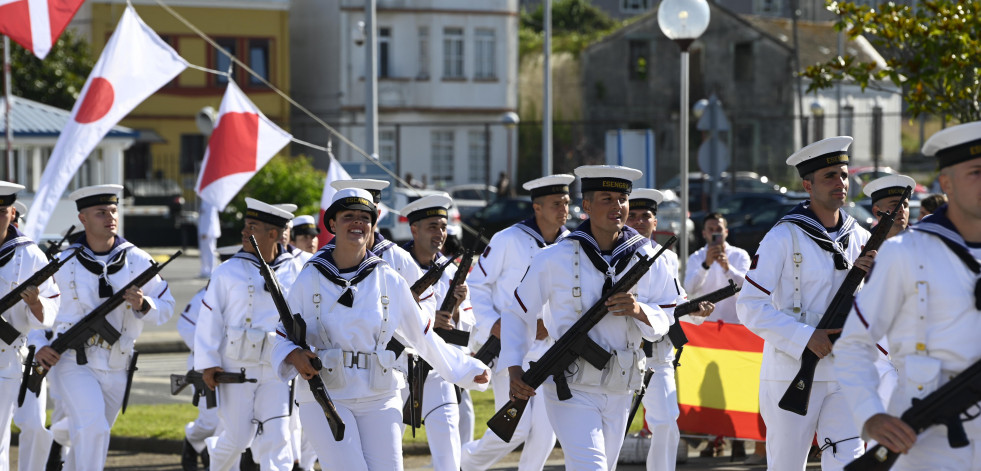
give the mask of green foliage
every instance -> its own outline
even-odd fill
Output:
[[[311,158],[303,156],[294,157],[276,156],[265,165],[243,188],[225,210],[224,218],[239,219],[246,209],[245,197],[251,197],[270,204],[291,203],[299,205],[295,215],[312,215],[316,217],[319,213],[322,194],[326,173],[313,167]]]
[[[82,90],[94,63],[88,44],[71,30],[67,29],[60,37],[43,62],[30,52],[11,41],[12,87],[12,94],[63,109],[71,109]]]
[[[828,8],[840,15],[836,27],[852,38],[863,35],[886,60],[885,68],[878,68],[876,64],[862,62],[850,55],[835,58],[827,62],[808,67],[803,75],[813,80],[808,91],[831,87],[840,80],[849,79],[864,87],[874,86],[874,81],[887,80],[902,89],[906,101],[913,116],[928,114],[951,117],[962,122],[981,120],[979,72],[981,68],[976,58],[981,57],[981,41],[978,34],[981,29],[981,2],[962,2],[955,0],[921,0],[914,6],[883,3],[874,9],[866,5],[828,0]]]
[[[555,0],[552,6],[552,28],[553,34],[572,32],[583,33],[606,30],[616,26],[617,22],[600,9],[592,5],[586,0]],[[520,19],[521,26],[529,28],[536,32],[542,32],[544,28],[544,4],[540,4],[533,12],[522,11]]]

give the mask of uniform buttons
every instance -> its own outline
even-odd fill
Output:
[[[251,322],[251,318],[246,318],[245,321],[247,322]]]

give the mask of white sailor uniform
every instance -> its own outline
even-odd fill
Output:
[[[320,463],[327,470],[401,470],[402,397],[397,389],[404,388],[404,377],[395,371],[396,355],[385,347],[396,332],[422,355],[440,375],[464,387],[481,389],[472,380],[486,369],[482,363],[448,346],[432,332],[432,317],[422,312],[413,298],[407,280],[369,251],[357,270],[341,273],[333,263],[329,250],[322,250],[304,268],[294,283],[289,296],[289,304],[302,315],[307,325],[307,341],[320,357],[323,364],[321,372],[325,385],[346,427],[343,441],[334,441],[322,411],[302,379],[296,389],[304,430],[311,434],[318,456],[329,457]],[[282,335],[274,340],[273,363],[281,380],[288,380],[296,376],[298,371],[285,359],[297,347]]]
[[[979,278],[939,237],[945,236],[977,264],[981,259],[981,247],[967,245],[947,219],[945,206],[906,231],[889,239],[881,246],[872,271],[856,300],[841,337],[835,344],[835,372],[850,406],[857,429],[862,430],[866,421],[875,414],[888,413],[897,417],[910,407],[913,398],[922,398],[980,359],[981,347],[976,335],[981,331],[981,316],[974,295]],[[981,435],[981,420],[975,419],[962,423],[972,444],[968,447],[952,449],[948,444],[946,427],[931,427],[919,435],[914,446],[895,463],[892,470],[981,470],[981,449],[977,440]],[[888,336],[890,355],[899,371],[899,384],[887,405],[877,393],[879,375],[871,360],[878,356],[875,341]]]
[[[809,201],[800,204],[766,234],[753,260],[737,302],[738,317],[746,327],[765,341],[760,376],[760,411],[767,428],[767,461],[770,469],[789,470],[804,468],[808,452],[816,430],[818,444],[827,447],[821,455],[823,471],[839,470],[865,449],[852,422],[847,403],[833,373],[834,354],[821,360],[816,367],[808,412],[804,417],[779,408],[778,403],[800,368],[800,358],[815,328],[870,234],[840,209],[841,227],[829,235],[810,210]],[[819,243],[830,248],[824,250]]]
[[[17,398],[21,381],[27,335],[33,330],[49,328],[53,325],[60,303],[60,290],[50,277],[39,286],[39,300],[43,307],[42,322],[33,315],[25,302],[20,301],[3,314],[3,319],[21,334],[10,345],[0,339],[0,470],[5,471],[9,468],[10,424],[16,413],[27,421],[27,414],[21,414],[17,406]],[[47,258],[34,242],[10,225],[7,230],[7,237],[0,245],[0,296],[5,295],[47,264]],[[36,420],[30,421],[32,425],[22,432],[31,432],[31,440],[22,434],[19,463],[44,463],[51,440],[50,435],[44,428],[43,407],[32,394],[28,394],[24,404],[29,410],[33,404],[33,419],[39,418],[36,410],[40,409],[40,429]],[[31,450],[25,449],[28,444],[32,445]]]
[[[288,470],[292,468],[292,454],[288,446],[289,387],[276,376],[274,369],[270,367],[271,342],[279,316],[259,269],[259,261],[256,256],[243,250],[215,269],[203,301],[204,308],[198,318],[195,340],[195,369],[202,370],[217,366],[228,372],[239,372],[244,368],[247,378],[256,378],[258,383],[220,384],[217,389],[221,434],[207,440],[212,470],[229,470],[246,448],[251,448],[254,457],[263,469]],[[286,295],[299,272],[299,268],[291,254],[281,244],[270,266]]]
[[[674,303],[677,296],[673,275],[666,272],[666,266],[655,264],[632,291],[651,325],[645,324],[630,317],[608,315],[589,331],[588,337],[613,355],[604,369],[597,369],[580,358],[568,369],[567,377],[573,398],[559,401],[553,378],[543,384],[547,415],[563,448],[567,470],[613,470],[622,444],[632,393],[641,384],[645,357],[640,345],[642,338],[653,342],[666,334],[672,321],[659,306]],[[526,275],[514,292],[514,301],[502,314],[502,348],[500,360],[502,367],[523,365],[532,340],[535,323],[547,302],[550,309],[544,312],[543,319],[551,339],[559,339],[579,317],[601,297],[604,282],[613,283],[607,276],[614,268],[599,271],[585,251],[594,250],[598,255],[597,245],[590,235],[588,220],[568,237],[535,256]],[[617,279],[636,262],[635,252],[647,256],[655,255],[649,242],[630,227],[623,227],[621,238],[613,251],[612,265],[621,268],[612,278]],[[605,256],[606,264],[611,263],[610,256]]]
[[[207,408],[206,401],[199,401],[197,418],[185,425],[185,438],[199,454],[206,448],[205,439],[216,435],[216,431],[219,423],[218,408]],[[194,369],[194,352],[196,327],[200,312],[203,306],[202,302],[206,293],[207,286],[198,291],[190,300],[184,310],[178,317],[176,325],[178,333],[191,351],[188,356],[188,369]]]
[[[66,351],[49,373],[55,377],[51,386],[59,388],[58,396],[64,403],[69,422],[72,447],[65,464],[65,470],[102,469],[107,455],[110,431],[121,407],[129,368],[136,340],[146,323],[161,325],[167,322],[174,312],[174,300],[167,284],[158,274],[142,287],[144,299],[150,308],[145,314],[138,313],[125,302],[107,315],[106,319],[121,335],[117,342],[110,346],[98,336],[94,336],[85,350],[88,362],[84,365],[78,365],[75,350]],[[116,235],[114,245],[107,254],[96,254],[88,247],[83,233],[70,248],[81,247],[80,251],[53,276],[66,295],[54,324],[55,338],[80,320],[109,297],[151,266],[152,256]],[[60,253],[59,257],[66,256],[68,251]]]
[[[501,313],[514,300],[514,291],[524,275],[532,258],[550,245],[544,240],[532,218],[511,226],[494,235],[478,260],[468,279],[476,323],[471,339],[476,351],[490,336],[492,327],[501,317]],[[481,471],[489,468],[521,444],[525,443],[518,466],[518,471],[534,471],[542,469],[555,444],[555,435],[545,413],[544,398],[541,386],[528,403],[523,418],[518,424],[510,442],[505,442],[492,432],[486,433],[482,438],[463,447],[462,467],[463,471]],[[496,410],[502,408],[509,400],[509,377],[507,369],[500,366],[500,361],[495,361],[492,383]],[[535,361],[552,343],[551,339],[534,340],[526,360]],[[557,241],[570,232],[563,227]]]
[[[744,250],[726,243],[725,251],[729,267],[725,272],[718,263],[712,263],[707,270],[701,265],[705,262],[708,246],[702,247],[690,256],[687,264],[684,285],[685,289],[693,299],[707,294],[727,286],[731,279],[737,286],[742,287],[747,273],[750,269],[751,261],[749,254]],[[731,297],[714,304],[715,308],[710,316],[704,319],[709,322],[721,320],[726,323],[740,324],[736,311],[736,297]]]

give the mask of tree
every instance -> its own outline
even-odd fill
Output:
[[[559,34],[568,32],[583,33],[589,33],[607,30],[617,25],[616,21],[612,19],[604,12],[591,4],[586,0],[557,0],[553,2],[552,15],[552,21],[553,33]],[[536,32],[542,32],[544,28],[544,12],[543,5],[539,5],[532,13],[522,12],[521,19],[522,26],[529,28]]]
[[[11,42],[12,86],[13,95],[29,99],[52,106],[64,109],[71,109],[82,90],[94,63],[88,44],[70,29],[66,29],[43,61],[34,56],[31,52]]]
[[[240,219],[246,210],[245,197],[251,197],[270,204],[291,203],[299,205],[295,215],[319,215],[320,203],[326,173],[313,167],[311,158],[304,156],[293,157],[277,156],[268,162],[243,188],[231,202],[224,212],[223,219]]]
[[[981,2],[960,2],[956,0],[921,0],[914,7],[884,2],[874,9],[868,6],[829,0],[829,8],[840,16],[835,29],[845,31],[851,39],[864,35],[886,61],[885,68],[873,63],[862,62],[850,55],[835,58],[827,62],[808,67],[803,75],[813,80],[807,91],[832,87],[837,81],[850,79],[864,87],[876,88],[875,80],[887,80],[901,88],[910,112],[915,116],[922,114],[952,117],[962,122],[981,120],[979,70],[977,58],[981,56],[981,40],[977,34],[981,29]]]

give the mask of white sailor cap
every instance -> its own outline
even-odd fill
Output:
[[[349,180],[336,180],[331,182],[330,185],[336,190],[340,190],[350,188],[364,189],[370,193],[375,203],[380,202],[381,191],[391,185],[388,181],[372,179],[351,179]]]
[[[408,219],[409,224],[431,217],[439,217],[448,218],[448,210],[453,200],[445,193],[439,194],[427,195],[408,204],[399,211],[400,214]]]
[[[557,174],[543,177],[526,182],[522,186],[524,189],[529,191],[532,199],[553,194],[569,194],[569,185],[575,180],[575,176],[566,174]]]
[[[287,223],[293,219],[294,214],[281,208],[276,205],[269,204],[252,198],[245,198],[247,209],[244,217],[257,220],[279,227],[287,228]]]
[[[292,237],[299,235],[315,235],[319,234],[319,230],[313,217],[309,215],[302,215],[292,219]]]
[[[610,165],[590,165],[579,167],[575,169],[575,174],[581,178],[581,192],[584,193],[592,191],[612,191],[630,194],[632,187],[632,182],[640,178],[644,174],[639,170],[627,167]]]
[[[661,191],[654,189],[642,188],[640,189],[636,189],[631,193],[628,201],[630,210],[649,210],[656,215],[657,212],[657,207],[664,201],[664,195]]]
[[[981,157],[981,120],[949,127],[934,134],[925,142],[922,148],[922,153],[929,157],[936,156],[938,160],[938,168],[943,168],[980,157]]]
[[[803,177],[821,168],[848,163],[849,159],[847,151],[854,139],[849,136],[837,136],[824,139],[804,147],[793,154],[786,160],[786,164],[797,167],[800,176]]]
[[[233,255],[241,250],[243,246],[239,244],[240,245],[233,245],[220,247],[216,250],[221,261],[224,261],[232,257]]]
[[[14,201],[13,205],[17,213],[18,218],[19,217],[23,217],[27,215],[28,207],[19,201]]]
[[[71,193],[68,197],[76,202],[77,210],[81,211],[83,209],[94,206],[103,205],[119,204],[119,197],[123,190],[123,186],[116,184],[106,184],[102,185],[98,185],[81,188]]]
[[[0,207],[4,207],[12,205],[16,200],[16,193],[24,189],[24,186],[12,182],[0,181]]]
[[[291,213],[295,212],[298,208],[299,207],[295,204],[289,203],[282,203],[278,204],[274,204],[275,207],[287,212],[291,212]]]
[[[325,225],[330,233],[334,233],[326,222],[334,218],[339,211],[346,210],[362,210],[370,213],[372,226],[376,223],[378,214],[377,208],[372,200],[372,195],[366,190],[359,188],[348,188],[337,191],[333,196],[331,204],[324,212],[324,216]]]
[[[874,180],[870,182],[864,187],[863,191],[865,195],[871,198],[873,204],[877,201],[884,198],[892,196],[901,196],[907,187],[915,188],[916,182],[911,177],[903,175],[888,175]]]

